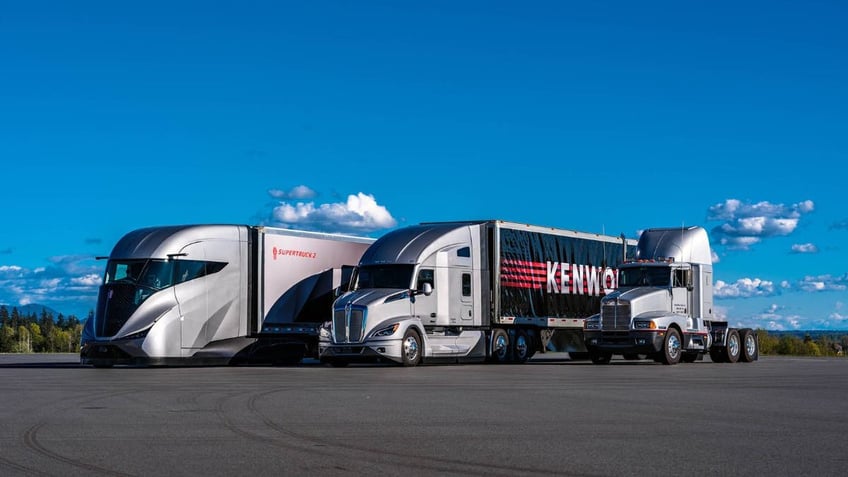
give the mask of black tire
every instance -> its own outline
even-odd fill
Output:
[[[516,329],[514,343],[512,347],[513,349],[513,358],[516,363],[524,363],[529,359],[532,354],[532,339],[525,330],[518,328],[520,329]]]
[[[570,360],[575,361],[586,360],[590,359],[590,353],[588,352],[568,352]]]
[[[327,362],[333,367],[347,367],[349,364],[349,362],[345,360],[339,359],[332,359]]]
[[[756,332],[751,329],[739,329],[741,348],[740,361],[748,363],[758,360],[758,353],[759,349],[757,336]]]
[[[406,332],[403,339],[401,352],[402,358],[402,365],[406,367],[413,367],[418,365],[422,359],[423,348],[420,336],[416,330],[410,328]]]
[[[496,363],[506,363],[510,361],[512,354],[512,347],[510,343],[509,336],[505,330],[500,328],[493,329],[491,347],[491,360]]]
[[[725,361],[724,351],[723,348],[715,347],[710,347],[709,353],[711,360],[715,363],[724,363]]]
[[[675,365],[679,363],[683,354],[682,347],[682,343],[680,337],[680,333],[674,328],[669,328],[666,332],[665,338],[663,342],[663,349],[660,354],[660,359],[663,364],[668,365]]]
[[[590,358],[593,364],[597,364],[600,365],[609,364],[611,360],[612,353],[606,352],[590,352]]]
[[[726,344],[724,351],[724,356],[725,362],[732,363],[736,363],[739,359],[741,352],[741,343],[739,334],[736,329],[729,329],[727,333]]]

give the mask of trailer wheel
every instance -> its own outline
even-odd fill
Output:
[[[413,367],[418,365],[421,361],[422,348],[421,343],[421,339],[418,333],[414,329],[410,328],[406,332],[403,339],[401,352],[402,356],[402,365],[408,367]]]
[[[724,354],[725,362],[732,363],[736,363],[739,359],[741,352],[741,346],[739,334],[736,329],[730,329],[727,336],[726,345]]]
[[[744,329],[739,330],[740,336],[740,341],[742,345],[740,357],[740,361],[745,362],[752,362],[758,360],[758,345],[756,333],[751,329]]]
[[[500,328],[494,329],[492,334],[491,357],[494,363],[505,363],[509,361],[511,353],[512,353],[508,334],[504,329]]]
[[[601,365],[610,363],[612,355],[612,353],[606,352],[590,352],[590,358],[593,364],[597,364]]]
[[[514,361],[517,363],[523,363],[527,361],[532,354],[532,341],[525,330],[519,328],[516,331],[513,349],[514,355]]]
[[[669,328],[667,331],[663,346],[663,350],[660,356],[661,362],[666,365],[674,365],[679,363],[682,353],[681,341],[679,332],[674,328]]]

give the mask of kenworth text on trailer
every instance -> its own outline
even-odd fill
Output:
[[[109,257],[94,316],[85,323],[81,341],[81,363],[105,368],[117,364],[160,365],[268,363],[281,364],[298,362],[305,354],[317,355],[318,328],[330,312],[338,285],[349,281],[351,271],[373,239],[241,225],[187,225],[144,228],[127,233],[114,247]]]
[[[597,364],[607,364],[613,354],[623,354],[630,357],[645,354],[664,364],[676,364],[680,361],[694,362],[708,353],[714,362],[751,362],[758,359],[758,342],[755,330],[730,328],[726,319],[716,317],[713,311],[712,256],[707,232],[702,227],[647,229],[639,238],[635,260],[621,265],[619,271],[618,290],[602,298],[600,313],[585,321],[584,336],[592,361]]]
[[[472,222],[428,223],[395,230],[383,236],[367,249],[354,273],[353,290],[335,300],[332,318],[321,330],[319,353],[322,362],[343,366],[353,361],[382,360],[413,366],[423,361],[463,361],[524,362],[539,350],[585,351],[582,338],[583,320],[598,311],[601,297],[617,287],[617,268],[628,252],[632,254],[636,241],[621,238],[498,221],[489,220]],[[563,349],[573,342],[576,349]]]

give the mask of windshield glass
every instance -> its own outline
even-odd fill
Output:
[[[359,267],[356,289],[371,288],[382,288],[409,289],[411,285],[414,265],[371,265]]]
[[[670,285],[670,268],[663,266],[644,266],[642,267],[629,267],[620,269],[619,274],[619,287],[651,286],[660,287],[666,287]]]
[[[118,282],[129,283],[157,290],[170,286],[173,278],[173,262],[162,260],[110,260],[107,266],[106,274],[104,278],[104,284],[109,284],[113,282]]]

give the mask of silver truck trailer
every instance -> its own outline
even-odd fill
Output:
[[[85,323],[81,341],[81,363],[104,367],[120,364],[155,365],[270,363],[277,364],[298,362],[305,355],[317,355],[318,328],[330,311],[338,287],[349,282],[350,274],[364,252],[374,239],[241,225],[184,225],[146,228],[132,231],[119,240],[109,256],[94,315]]]
[[[758,342],[755,330],[730,328],[726,319],[718,317],[713,312],[712,257],[707,231],[700,227],[682,228],[659,228],[644,230],[638,242],[635,259],[620,266],[618,289],[601,300],[600,313],[585,321],[584,336],[592,361],[597,364],[607,364],[613,354],[622,354],[626,357],[634,357],[643,354],[665,364],[676,364],[680,361],[695,362],[708,352],[713,362],[751,362],[758,359]]]
[[[351,291],[335,300],[331,319],[321,329],[319,356],[322,361],[339,366],[361,360],[381,360],[414,366],[424,361],[459,361],[524,362],[540,350],[585,351],[582,336],[583,320],[598,311],[601,297],[617,288],[618,267],[628,252],[633,253],[635,240],[492,220],[468,222],[429,223],[398,229],[383,236],[368,248],[354,273]]]

